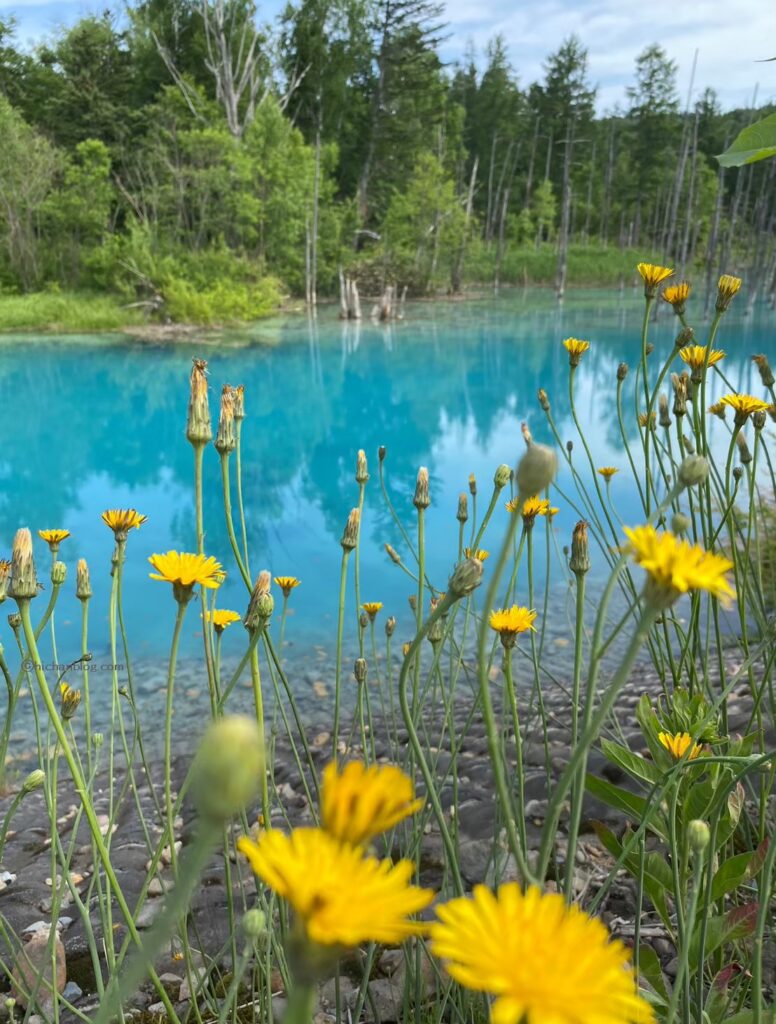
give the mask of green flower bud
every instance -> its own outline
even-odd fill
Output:
[[[236,448],[234,405],[234,397],[233,390],[228,384],[222,390],[219,423],[214,445],[217,451],[222,455],[231,453]]]
[[[449,592],[456,598],[464,597],[471,593],[481,584],[483,571],[482,562],[475,558],[469,558],[459,562],[449,580],[448,585]]]
[[[702,856],[709,845],[710,841],[710,830],[708,824],[704,821],[697,819],[689,821],[687,828],[688,841],[691,849],[696,856]]]
[[[98,749],[102,747],[104,742],[104,737],[103,733],[99,732],[95,732],[92,736],[92,742],[95,748]]]
[[[396,620],[394,616],[387,617],[385,624],[385,632],[387,637],[391,637],[395,631],[396,625]]]
[[[46,778],[45,773],[42,769],[38,768],[29,773],[24,780],[22,784],[22,793],[26,795],[41,787],[44,783]]]
[[[212,430],[208,399],[208,389],[206,372],[207,364],[205,360],[194,358],[190,380],[190,394],[186,433],[187,438],[194,446],[207,444],[212,439]]]
[[[243,621],[244,626],[250,633],[262,630],[267,626],[274,609],[274,600],[270,594],[271,576],[268,570],[262,570],[257,577],[246,614]]]
[[[766,412],[763,410],[757,410],[752,415],[752,422],[756,431],[760,431],[764,429],[766,422]]]
[[[343,550],[348,551],[353,549],[357,546],[360,522],[360,513],[358,508],[353,508],[350,513],[340,542]]]
[[[89,600],[92,596],[89,571],[86,560],[82,558],[77,562],[76,585],[76,596],[79,600],[84,601]]]
[[[456,517],[459,523],[465,523],[468,519],[468,498],[466,494],[462,492],[459,496]]]
[[[401,558],[394,548],[388,542],[384,546],[386,552],[394,563],[394,564],[401,565]]]
[[[744,434],[739,432],[736,436],[736,444],[738,449],[740,461],[742,465],[747,465],[753,461],[753,458]]]
[[[671,521],[671,528],[672,532],[678,535],[685,535],[689,530],[691,526],[691,519],[682,513],[675,513]]]
[[[494,483],[495,487],[502,489],[509,483],[512,476],[512,471],[509,466],[505,464],[501,464],[494,473]]]
[[[60,586],[65,582],[67,571],[66,565],[60,561],[55,561],[52,566],[50,577],[53,585]]]
[[[776,382],[767,356],[760,354],[752,356],[752,360],[758,368],[761,378],[762,383],[765,388],[771,388]]]
[[[368,667],[366,659],[361,656],[354,661],[354,676],[356,681],[360,686],[367,682]]]
[[[588,523],[581,519],[576,525],[572,534],[571,555],[569,566],[570,570],[577,576],[583,575],[589,571],[591,564],[589,554]]]
[[[688,455],[680,465],[678,474],[679,480],[684,487],[689,487],[698,485],[702,483],[708,478],[709,472],[709,466],[706,458],[700,455]]]
[[[244,716],[228,716],[210,724],[200,744],[192,771],[192,793],[200,815],[210,824],[219,825],[228,821],[248,805],[258,793],[264,766],[264,750],[263,735],[255,720]]]
[[[7,620],[10,628],[15,632],[19,630],[21,626],[21,617],[19,613],[13,613],[9,615]]]
[[[668,401],[667,397],[664,393],[660,393],[658,402],[659,408],[659,422],[661,426],[667,429],[671,427],[672,423],[669,413]]]
[[[618,366],[616,376],[617,376],[617,380],[621,382],[624,381],[629,371],[628,363],[622,362]]]
[[[542,410],[546,413],[550,411],[550,403],[546,392],[542,387],[538,391],[538,399]]]
[[[244,914],[241,922],[242,926],[243,932],[248,939],[255,941],[267,935],[267,922],[266,915],[258,908],[251,908]]]

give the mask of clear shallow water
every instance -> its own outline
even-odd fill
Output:
[[[90,643],[97,662],[107,661],[107,608],[112,534],[98,519],[103,508],[132,506],[148,515],[148,523],[130,536],[125,581],[125,613],[133,657],[164,670],[175,609],[169,586],[149,580],[147,558],[152,552],[195,549],[191,449],[184,437],[190,359],[196,355],[209,359],[214,423],[222,382],[245,384],[247,416],[243,428],[244,486],[252,570],[299,576],[286,635],[297,650],[334,646],[342,526],[359,496],[354,479],[356,449],[366,449],[371,470],[362,529],[361,600],[379,600],[399,620],[398,643],[411,635],[410,579],[389,562],[382,545],[387,541],[407,554],[378,490],[377,447],[387,445],[386,478],[394,505],[408,527],[415,520],[411,499],[418,466],[430,468],[432,505],[427,514],[429,576],[442,588],[454,562],[458,540],[457,499],[473,471],[478,480],[481,511],[490,499],[493,471],[501,461],[513,465],[523,450],[519,423],[527,420],[537,440],[552,440],[535,392],[546,388],[562,439],[574,438],[577,465],[585,459],[570,417],[567,356],[559,341],[570,334],[592,342],[576,376],[576,408],[597,465],[625,466],[614,405],[616,365],[623,359],[636,369],[643,299],[637,294],[578,293],[559,309],[547,292],[516,292],[495,300],[408,306],[406,320],[393,326],[341,324],[334,310],[323,310],[314,329],[303,317],[263,324],[237,337],[162,345],[124,339],[0,338],[0,400],[5,411],[5,441],[0,458],[0,554],[7,556],[16,527],[66,527],[72,534],[59,551],[70,573],[56,612],[59,661],[68,661],[80,654],[80,608],[74,596],[76,559],[87,557],[95,593],[90,616]],[[766,351],[775,362],[774,313],[763,308],[744,321],[734,309],[725,319],[716,343],[729,353],[722,367],[731,383],[759,395],[763,391],[750,355]],[[211,447],[205,452],[205,550],[233,569],[222,509],[218,455]],[[636,495],[625,471],[611,483],[613,503],[625,523],[640,521]],[[665,310],[651,332],[657,367],[672,347],[677,320]],[[197,605],[191,605],[184,630],[182,658],[201,653]],[[567,542],[578,514],[558,495],[560,511],[553,524],[558,549]],[[247,600],[236,570],[222,588],[219,604],[242,611]],[[41,615],[48,590],[49,550],[37,540],[38,569],[47,591],[35,602]],[[224,635],[225,657],[242,653],[245,636],[238,625]],[[500,504],[485,545],[494,547],[508,516]],[[712,426],[720,454],[726,449],[727,428],[715,420]],[[351,570],[348,625],[352,637],[355,624]],[[10,655],[14,643],[3,621],[0,635]],[[562,490],[572,491],[567,470],[557,480]],[[724,385],[715,379],[713,395],[724,393]],[[702,324],[697,325],[698,342],[706,340]]]

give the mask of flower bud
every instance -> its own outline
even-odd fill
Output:
[[[24,795],[28,794],[41,787],[44,783],[46,778],[45,773],[42,769],[38,768],[29,773],[24,780],[21,788]]]
[[[715,306],[717,313],[722,313],[727,310],[733,298],[739,292],[742,282],[740,278],[730,275],[725,274],[720,277],[718,283],[718,292]]]
[[[104,734],[101,732],[94,732],[92,738],[92,742],[95,748],[98,749],[102,747],[104,743]]]
[[[244,394],[244,385],[238,385],[230,389],[232,395],[233,413],[235,421],[242,421],[245,417]]]
[[[671,529],[673,533],[682,536],[688,532],[691,526],[691,519],[682,513],[675,513],[672,518],[671,523]]]
[[[459,496],[456,517],[460,524],[465,523],[468,519],[468,497],[463,491]]]
[[[246,911],[242,918],[241,923],[244,935],[250,940],[255,941],[267,935],[267,921],[266,916],[259,908],[255,907]]]
[[[231,453],[236,447],[234,404],[234,389],[226,384],[222,390],[219,423],[214,445],[217,451],[222,455]]]
[[[29,529],[22,528],[16,531],[12,548],[11,594],[16,599],[27,599],[35,597],[38,591],[37,579],[33,555],[31,535]]]
[[[688,455],[680,465],[678,473],[679,480],[685,488],[698,485],[702,483],[708,478],[709,472],[709,466],[706,458],[700,455]]]
[[[388,542],[384,546],[386,552],[394,563],[394,564],[401,565],[401,558],[394,548]]]
[[[755,430],[760,431],[764,429],[766,422],[766,412],[763,410],[757,410],[752,415],[752,422]]]
[[[458,563],[449,579],[448,590],[456,599],[471,594],[480,584],[482,580],[483,569],[482,562],[475,558],[468,558]]]
[[[65,581],[67,573],[67,566],[62,562],[57,560],[52,565],[50,576],[52,585],[57,586],[61,586]]]
[[[659,422],[661,426],[667,429],[671,427],[672,423],[669,413],[668,401],[667,396],[662,392],[659,396],[658,404],[659,408]]]
[[[707,823],[698,819],[694,819],[689,822],[687,828],[687,835],[690,848],[695,855],[699,856],[703,854],[709,845],[710,841],[710,830]]]
[[[674,396],[673,411],[675,416],[680,417],[686,414],[688,393],[687,381],[684,375],[672,374],[671,378],[674,391]]]
[[[362,612],[359,617],[359,624],[361,629],[364,630],[366,629],[368,625],[369,619],[366,613]]]
[[[360,513],[358,508],[353,508],[349,514],[343,534],[340,542],[344,551],[351,551],[357,546],[358,540],[360,521]]]
[[[574,447],[573,440],[569,439],[566,443],[566,450],[570,456],[573,452]]]
[[[418,510],[423,510],[429,507],[430,502],[429,495],[429,479],[427,467],[421,467],[418,472],[413,503]]]
[[[354,676],[356,681],[360,686],[366,683],[368,671],[368,667],[366,659],[361,656],[354,661]]]
[[[391,637],[395,631],[396,625],[396,620],[394,616],[389,616],[385,623],[385,632],[387,637]]]
[[[654,344],[650,342],[645,346],[645,352],[647,356],[651,355],[654,351]]]
[[[541,407],[546,414],[550,411],[550,403],[546,392],[542,387],[538,391],[538,399]]]
[[[249,633],[263,630],[268,624],[274,609],[274,600],[270,592],[271,582],[271,573],[267,570],[262,570],[258,575],[250,599],[248,609],[244,618],[243,623]]]
[[[758,368],[763,386],[766,388],[772,388],[776,382],[767,356],[762,354],[752,356],[752,360]]]
[[[732,471],[732,474],[735,481],[739,483],[742,478],[743,474],[743,470],[741,466],[735,466]]]
[[[518,464],[516,472],[516,479],[518,491],[518,498],[521,503],[531,496],[541,494],[553,482],[557,469],[557,455],[553,449],[543,444],[531,443]]]
[[[61,704],[60,709],[61,717],[65,720],[73,719],[81,700],[81,691],[72,689],[68,684],[64,682],[60,684],[60,694]]]
[[[264,748],[262,732],[254,719],[235,715],[225,717],[209,725],[200,744],[192,771],[192,791],[195,803],[201,816],[212,825],[225,823],[247,806],[257,795],[264,766]]]
[[[501,463],[495,472],[494,477],[494,486],[500,490],[510,482],[512,475],[512,471],[509,466]]]
[[[190,380],[190,394],[186,433],[187,438],[194,446],[207,444],[212,439],[212,430],[208,400],[208,391],[206,371],[207,361],[200,359],[194,359]]]
[[[740,461],[742,465],[749,465],[752,461],[752,455],[745,437],[740,431],[736,436],[736,444],[738,448]]]
[[[11,580],[11,562],[4,559],[0,561],[0,604],[6,599]]]
[[[21,617],[19,613],[13,613],[8,615],[8,619],[7,620],[10,628],[15,632],[19,630],[21,626]]]
[[[585,520],[579,520],[572,533],[571,556],[569,563],[569,568],[575,575],[580,576],[588,572],[591,566],[589,554],[588,525]]]
[[[364,450],[360,449],[357,454],[357,458],[355,480],[360,485],[364,485],[369,479],[368,467],[366,455]]]
[[[675,346],[678,350],[694,344],[695,340],[695,334],[693,328],[689,327],[682,327],[675,339]]]
[[[412,611],[415,612],[417,611],[417,595],[413,593],[409,595],[408,600],[409,605]]]
[[[84,601],[89,600],[92,596],[92,592],[88,565],[85,559],[81,558],[77,563],[76,582],[76,596],[79,600]]]
[[[378,458],[381,463],[385,460],[387,452],[386,446],[382,445],[378,447]]]
[[[622,362],[618,366],[616,376],[617,376],[617,380],[621,382],[624,381],[629,371],[628,363]]]
[[[411,648],[411,642],[405,642],[402,646],[402,650],[404,658],[407,657]]]
[[[691,456],[695,455],[695,448],[693,440],[687,435],[683,433],[682,438],[682,445],[687,455]]]
[[[477,492],[477,485],[475,476],[472,472],[469,476],[468,481],[469,491],[472,497],[476,496]]]

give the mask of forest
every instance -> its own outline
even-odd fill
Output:
[[[707,287],[721,270],[747,275],[747,302],[772,297],[776,278],[776,161],[724,169],[715,159],[744,127],[774,108],[723,110],[713,87],[697,81],[688,98],[678,94],[676,65],[660,46],[645,41],[620,104],[601,112],[585,46],[572,35],[546,56],[542,81],[525,83],[508,59],[508,41],[496,35],[482,54],[469,47],[461,63],[444,64],[439,51],[449,33],[441,5],[428,0],[296,0],[269,26],[252,0],[135,0],[119,10],[83,19],[30,49],[18,42],[12,18],[0,23],[0,285],[7,326],[59,300],[121,320],[136,317],[203,323],[249,321],[274,310],[287,297],[314,302],[338,295],[341,279],[355,280],[364,295],[379,295],[389,286],[413,296],[459,293],[471,285],[548,284],[562,295],[567,286],[629,282],[637,258],[663,260]]]

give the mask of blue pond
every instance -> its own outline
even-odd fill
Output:
[[[411,498],[418,466],[430,469],[432,505],[428,512],[428,575],[442,589],[458,549],[457,499],[472,472],[478,478],[482,511],[490,497],[494,468],[503,461],[513,466],[523,449],[519,424],[527,420],[537,440],[552,440],[535,393],[547,389],[562,439],[576,439],[575,460],[584,459],[570,416],[567,357],[559,342],[570,334],[592,342],[575,378],[577,411],[597,465],[626,466],[614,408],[615,369],[622,359],[636,367],[643,300],[639,294],[575,293],[559,308],[547,292],[522,291],[466,303],[410,304],[405,321],[389,326],[340,323],[334,310],[323,310],[313,328],[303,316],[260,324],[248,333],[161,345],[124,338],[5,337],[0,343],[0,394],[6,427],[1,460],[0,554],[7,555],[17,526],[68,528],[72,534],[60,550],[70,575],[56,613],[59,661],[71,660],[80,654],[80,608],[73,594],[77,558],[88,559],[95,593],[90,616],[90,642],[97,663],[107,659],[107,615],[112,534],[98,518],[104,508],[133,506],[148,516],[148,523],[130,536],[125,581],[125,618],[135,659],[164,671],[175,608],[169,586],[149,579],[148,555],[172,548],[194,550],[193,452],[184,437],[189,371],[193,355],[208,358],[215,422],[221,383],[245,384],[247,418],[244,424],[244,491],[252,570],[299,576],[303,583],[291,597],[287,652],[334,647],[342,526],[359,496],[354,476],[357,449],[365,448],[371,465],[362,532],[361,573],[362,600],[380,601],[399,621],[398,642],[411,635],[410,579],[389,562],[382,545],[387,541],[407,555],[401,537],[382,500],[377,473],[377,446],[387,446],[386,480],[396,510],[409,527],[415,520]],[[750,355],[773,350],[774,313],[762,307],[746,319],[734,307],[723,322],[716,344],[729,353],[722,367],[732,385],[763,393]],[[231,571],[219,597],[219,605],[243,611],[247,598],[232,561],[223,515],[218,456],[211,447],[205,452],[205,547]],[[639,522],[637,498],[626,471],[612,482],[612,501],[624,522]],[[670,311],[663,309],[651,333],[660,365],[673,344],[677,323]],[[555,559],[579,516],[557,494]],[[181,656],[197,657],[202,648],[197,605],[189,607]],[[48,587],[36,603],[41,614],[48,590],[49,551],[36,537],[39,575]],[[225,656],[241,654],[245,635],[239,625],[224,635]],[[484,544],[494,547],[507,520],[500,506]],[[725,425],[714,420],[714,437],[723,452],[729,435]],[[356,617],[350,578],[348,629],[352,643]],[[573,493],[567,470],[560,472],[559,487]],[[13,651],[9,629],[2,623],[6,651]],[[697,323],[698,342],[705,341],[705,323]],[[715,377],[714,394],[723,394],[724,384]]]

